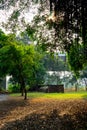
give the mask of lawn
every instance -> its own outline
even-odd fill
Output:
[[[0,130],[87,130],[87,100],[83,100],[86,99],[87,99],[87,92],[77,92],[59,93],[48,93],[30,92],[32,93],[28,93],[28,100],[23,100],[23,97],[19,96],[22,94],[11,94],[7,101],[0,101]]]
[[[59,99],[87,99],[87,92],[85,91],[80,91],[78,92],[74,92],[60,93],[49,93],[35,92],[28,92],[27,96],[28,94],[28,98],[46,98]],[[11,96],[19,96],[22,94],[17,93],[19,94],[11,94]]]

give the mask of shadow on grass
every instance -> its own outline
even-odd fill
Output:
[[[49,107],[44,108],[48,111],[47,115],[45,112],[45,109],[43,114],[40,110],[38,114],[34,112],[33,113],[26,116],[19,120],[11,121],[4,124],[0,130],[87,130],[87,102],[85,100],[77,100],[79,101],[73,100],[64,100],[59,103],[59,100],[56,100],[54,104],[54,102],[50,102],[50,105],[55,107],[53,109],[49,110]],[[15,98],[8,100],[8,102],[6,101],[2,101],[4,102],[0,103],[0,112],[1,112],[5,112],[3,113],[4,114],[0,113],[0,121],[1,119],[1,114],[4,117],[9,114],[11,114],[10,111],[16,109],[16,107],[26,107],[27,101],[23,100],[23,98],[17,97],[15,101]],[[36,110],[37,105],[35,105],[34,107]],[[84,99],[85,99],[84,97],[86,96],[84,93],[83,98]],[[5,107],[9,106],[8,109]],[[40,105],[42,105],[39,102],[38,103]],[[47,105],[48,101],[45,105]],[[37,104],[37,103],[36,101],[35,104]],[[44,107],[44,104],[42,104],[43,106]],[[30,106],[29,109],[30,111]],[[57,109],[56,107],[57,105]]]
[[[87,110],[84,114],[84,111],[80,112],[79,110],[76,114],[75,112],[74,115],[65,114],[61,116],[58,113],[56,109],[53,109],[55,110],[49,112],[47,116],[44,112],[44,114],[36,114],[34,113],[25,117],[24,119],[20,120],[18,120],[5,124],[3,128],[0,129],[2,130],[87,130],[87,123],[86,125],[87,117]]]
[[[10,98],[6,99],[8,100],[0,101],[0,122],[1,120],[2,119],[4,118],[8,115],[12,113],[10,112],[18,107],[25,107],[27,103],[27,99],[26,101],[22,99],[24,98],[20,97],[15,97],[17,98],[12,97]]]

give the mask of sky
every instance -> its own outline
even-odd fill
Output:
[[[25,21],[27,25],[29,23],[33,20],[33,18],[37,13],[38,12],[38,7],[40,6],[38,4],[37,5],[33,5],[31,4],[31,7],[28,9],[21,12],[21,14],[19,18],[19,21],[20,21],[20,19],[23,17],[25,18]],[[2,30],[5,31],[5,29],[3,28],[3,26],[2,26],[2,21],[3,23],[6,23],[10,15],[12,14],[13,10],[18,9],[18,4],[17,3],[15,7],[13,7],[11,6],[8,10],[2,10],[0,9],[0,27]],[[9,31],[7,33],[9,33]],[[32,7],[32,8],[31,8]]]

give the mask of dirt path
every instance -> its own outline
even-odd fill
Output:
[[[8,100],[8,96],[9,97],[7,94],[0,94],[0,101]]]
[[[84,124],[84,127],[87,127],[85,120],[86,122],[87,120],[87,101],[85,100],[64,100],[50,99],[40,98],[24,100],[21,97],[13,98],[12,97],[0,102],[0,130],[61,130],[59,129],[63,130],[63,126],[65,125],[65,130],[69,130],[69,129],[67,125],[67,122],[69,126],[70,124],[70,128],[73,127],[77,126],[78,130],[80,130],[80,126],[82,128]],[[79,114],[79,119],[78,117]],[[79,123],[76,122],[78,121]],[[80,124],[81,126],[78,125]],[[73,129],[75,130],[75,128]]]

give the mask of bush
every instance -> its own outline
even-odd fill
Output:
[[[0,91],[1,93],[2,89],[0,86]]]
[[[0,92],[4,92],[6,90],[2,87],[0,87]]]
[[[9,84],[8,89],[9,92],[16,93],[20,92],[20,86],[17,84]]]

